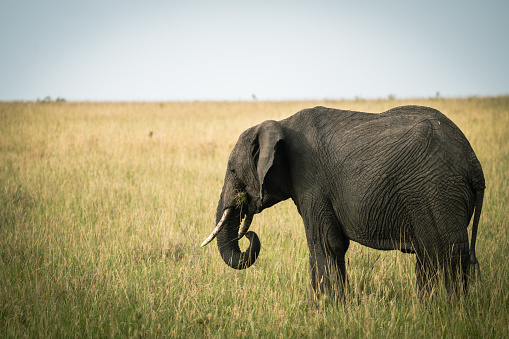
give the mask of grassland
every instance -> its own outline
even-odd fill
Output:
[[[295,337],[391,338],[396,337],[462,337],[509,338],[509,237],[508,233],[509,173],[509,97],[465,99],[222,103],[191,102],[174,103],[0,103],[0,337]],[[445,113],[463,130],[483,165],[487,186],[477,245],[483,280],[472,283],[467,299],[450,300],[440,288],[433,299],[420,303],[415,294],[414,257],[394,251],[380,252],[353,243],[347,255],[350,287],[345,303],[339,306],[324,302],[312,310],[307,307],[308,255],[302,222],[292,202],[283,202],[255,217],[252,227],[261,237],[262,251],[256,265],[245,271],[232,270],[222,262],[214,242],[205,248],[198,247],[214,226],[215,212],[229,152],[243,130],[266,119],[282,119],[303,108],[317,105],[374,112],[379,112],[402,104],[420,104],[434,107]]]

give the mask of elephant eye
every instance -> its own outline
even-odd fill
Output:
[[[230,169],[230,173],[235,177],[237,176],[236,170],[234,169]]]

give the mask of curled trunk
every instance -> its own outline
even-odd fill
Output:
[[[246,238],[251,242],[245,253],[241,251],[238,243],[239,237],[239,230],[241,222],[241,215],[240,210],[235,209],[224,222],[225,223],[221,230],[217,235],[217,242],[219,251],[222,258],[226,264],[235,269],[244,269],[250,267],[256,260],[260,251],[261,245],[258,237],[255,232],[249,231],[245,233]],[[218,224],[224,212],[222,210],[218,210],[217,217],[216,217]],[[253,216],[246,216],[247,220]]]

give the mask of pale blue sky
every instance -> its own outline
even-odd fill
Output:
[[[76,100],[136,101],[141,100],[251,100],[253,93],[261,100],[368,98],[395,96],[399,98],[435,96],[438,91],[441,96],[499,95],[509,94],[509,0],[457,1],[438,0],[416,1],[281,1],[275,0],[241,1],[214,0],[158,1],[153,0],[133,1],[81,0],[49,1],[0,0],[0,100],[34,100],[48,96]]]

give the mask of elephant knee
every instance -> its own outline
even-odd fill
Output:
[[[329,251],[338,255],[344,255],[349,248],[350,240],[341,231],[338,225],[333,225],[328,228],[327,233],[327,248]]]

